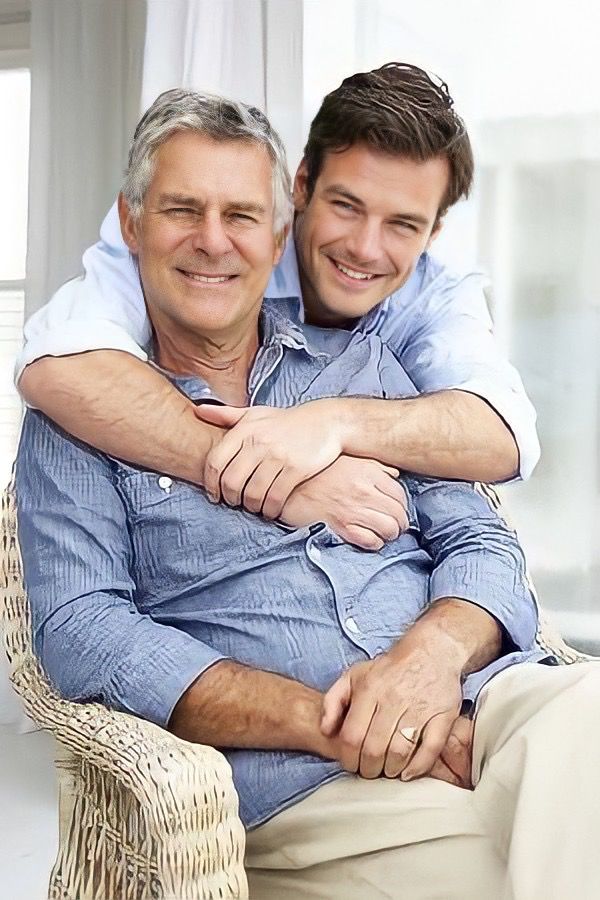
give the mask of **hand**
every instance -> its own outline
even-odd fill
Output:
[[[440,756],[429,773],[430,776],[456,785],[465,789],[472,789],[472,752],[474,728],[474,721],[464,716],[459,716],[455,721],[445,746]]]
[[[372,460],[341,456],[327,468],[294,489],[284,506],[280,517],[283,522],[294,527],[301,527],[321,521],[326,523],[336,534],[344,540],[366,550],[379,550],[386,541],[393,540],[408,529],[409,525],[406,509],[407,502],[404,490],[396,480],[399,474],[397,470]]]
[[[462,700],[461,670],[435,641],[426,646],[418,645],[405,636],[391,650],[374,660],[357,663],[345,672],[333,685],[324,697],[321,730],[326,737],[339,736],[340,761],[348,772],[357,772],[365,778],[375,778],[381,775],[408,780],[430,772],[446,744],[453,724],[459,713]],[[416,729],[414,741],[409,740],[399,732],[406,728]]]
[[[206,422],[230,429],[217,446],[207,453],[202,484],[215,501],[222,499],[232,507],[243,505],[249,512],[260,513],[267,518],[278,518],[292,491],[302,482],[328,467],[342,452],[341,425],[337,425],[332,410],[336,400],[322,399],[287,409],[268,407],[238,408],[203,404],[195,408],[196,415]]]

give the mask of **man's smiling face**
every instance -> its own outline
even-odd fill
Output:
[[[189,130],[175,133],[160,146],[155,155],[153,175],[145,195],[143,211],[137,220],[132,217],[124,200],[120,198],[121,225],[126,243],[137,258],[149,313],[156,331],[171,341],[193,334],[219,342],[234,343],[257,319],[264,291],[273,266],[280,254],[280,245],[273,233],[272,165],[265,146],[242,140],[216,141],[207,136]]]
[[[439,231],[438,212],[448,185],[449,165],[445,158],[438,157],[422,162],[382,153],[357,143],[346,150],[327,153],[310,199],[307,190],[306,168],[302,162],[295,181],[294,196],[296,210],[295,237],[307,320],[318,325],[343,325],[363,315],[406,282],[421,255]]]

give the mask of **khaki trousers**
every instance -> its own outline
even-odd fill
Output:
[[[248,835],[246,860],[251,900],[294,900],[298,898],[323,898],[327,900],[379,900],[598,900],[600,893],[600,663],[591,662],[565,667],[548,667],[531,664],[515,666],[494,678],[482,693],[476,718],[473,757],[474,791],[467,791],[427,777],[410,783],[383,779],[369,781],[348,775],[326,785]]]

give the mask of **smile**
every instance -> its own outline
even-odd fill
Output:
[[[331,257],[328,257],[330,261],[337,271],[347,278],[348,278],[355,282],[368,283],[383,276],[379,274],[365,272],[351,268],[337,261]]]
[[[215,285],[213,284],[220,284],[231,280],[238,276],[232,275],[203,275],[187,271],[182,269],[178,269],[179,272],[188,279],[200,283]]]

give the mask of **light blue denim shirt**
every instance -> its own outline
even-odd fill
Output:
[[[378,334],[388,345],[421,393],[456,388],[483,397],[509,425],[519,449],[521,478],[529,477],[538,460],[540,451],[536,430],[536,416],[517,372],[502,355],[495,340],[483,290],[484,278],[477,271],[457,276],[425,252],[405,284],[355,325],[357,331]],[[106,348],[122,350],[145,360],[151,333],[137,271],[122,237],[115,203],[102,224],[100,241],[85,252],[83,259],[85,277],[72,280],[58,290],[50,302],[31,316],[24,328],[25,344],[16,362],[16,378],[27,364],[44,355],[56,356]],[[287,314],[302,322],[303,307],[294,239],[290,237],[282,258],[269,283],[265,296],[284,302]]]
[[[386,651],[433,601],[446,596],[462,598],[488,610],[504,628],[506,653],[493,664],[464,680],[464,698],[471,702],[491,675],[508,665],[544,657],[534,644],[538,619],[535,600],[528,586],[523,555],[516,537],[477,485],[412,478],[403,479],[409,495],[410,530],[377,553],[364,552],[340,540],[323,524],[294,530],[235,509],[210,503],[200,488],[116,461],[68,436],[39,412],[29,410],[26,416],[17,459],[18,527],[37,653],[51,681],[65,697],[82,701],[95,699],[165,726],[178,699],[200,674],[223,657],[286,675],[324,692],[348,666]],[[358,395],[386,397],[412,395],[416,390],[391,352],[376,334],[327,331],[294,325],[266,303],[262,318],[262,342],[248,382],[253,403],[287,406],[323,396]],[[248,827],[256,826],[341,773],[339,764],[304,753],[226,750],[240,799],[241,818]],[[197,402],[217,399],[199,378],[176,378],[179,388]]]

